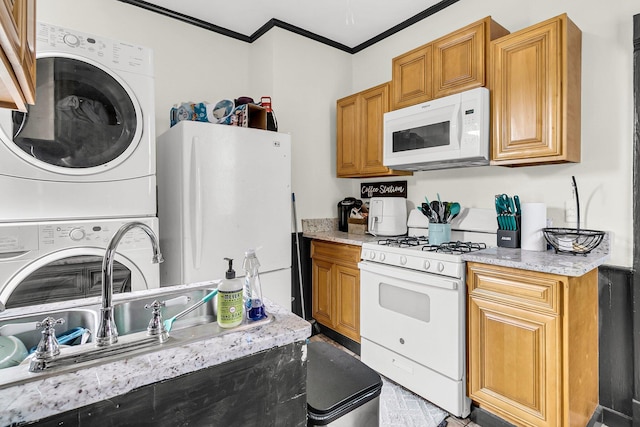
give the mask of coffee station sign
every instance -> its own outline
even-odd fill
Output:
[[[360,192],[360,198],[383,197],[407,197],[407,181],[394,181],[392,182],[366,183],[361,183]]]

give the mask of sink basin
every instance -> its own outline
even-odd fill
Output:
[[[14,384],[35,381],[43,375],[49,375],[81,369],[99,364],[103,364],[152,352],[161,351],[199,341],[213,338],[229,333],[245,331],[273,322],[276,318],[268,312],[266,318],[256,321],[249,321],[245,319],[241,325],[228,329],[220,328],[216,321],[216,297],[173,323],[168,341],[161,342],[157,336],[148,336],[146,329],[152,316],[152,309],[145,309],[145,305],[152,304],[154,300],[169,301],[175,298],[187,296],[191,300],[161,308],[164,321],[197,303],[216,287],[208,285],[198,287],[174,289],[161,289],[129,296],[118,294],[113,308],[114,318],[119,336],[117,342],[109,346],[96,347],[92,335],[88,344],[82,345],[61,346],[60,354],[47,364],[45,370],[35,374],[28,371],[27,366],[16,366],[3,369],[0,378],[0,388]],[[33,323],[21,332],[12,334],[20,339],[28,349],[37,345],[41,337],[40,331],[35,329],[35,323],[43,320],[48,316],[65,320],[64,324],[56,326],[56,336],[76,327],[86,328],[96,333],[100,319],[100,303],[92,301],[85,305],[71,306],[64,309],[44,310],[38,313],[11,314],[7,312],[0,314],[0,327],[7,325]]]
[[[154,298],[146,297],[136,299],[127,301],[114,305],[114,319],[119,335],[126,335],[146,330],[152,317],[152,313],[151,309],[145,309],[145,305],[153,303]],[[199,307],[185,316],[173,322],[171,332],[193,326],[216,322],[216,297]],[[159,302],[168,301],[178,297],[188,297],[191,299],[185,304],[173,305],[161,308],[162,316],[164,320],[168,319],[189,307],[195,304],[212,291],[214,289],[200,289],[189,291],[183,291],[156,297]]]
[[[45,314],[35,314],[24,316],[2,319],[0,321],[0,334],[5,335],[13,335],[22,341],[27,349],[29,349],[37,345],[41,338],[41,330],[36,328],[35,324],[44,320],[48,315],[56,319],[63,319],[64,323],[55,326],[56,336],[59,336],[69,330],[79,327],[85,328],[95,332],[98,324],[98,311],[87,308],[75,308],[70,309],[49,312]],[[24,324],[24,328],[20,327],[20,329],[29,329],[20,333],[7,333],[7,328],[2,329],[3,326],[13,324]],[[88,342],[93,342],[93,333],[88,340]]]

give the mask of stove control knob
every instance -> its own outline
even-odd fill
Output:
[[[437,266],[437,270],[440,272],[444,272],[443,271],[445,267],[443,263],[441,262],[439,262]]]
[[[423,265],[425,270],[428,270],[429,269],[431,265],[429,260],[425,260]]]
[[[373,260],[374,258],[375,260],[375,252],[373,251],[372,250],[369,254],[369,259]]]
[[[405,257],[404,255],[400,257],[400,264],[402,265],[406,265],[407,261],[406,255]]]
[[[380,257],[380,261],[384,261],[386,257],[384,253],[381,253],[379,259]]]

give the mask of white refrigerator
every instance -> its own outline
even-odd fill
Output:
[[[182,121],[157,138],[157,173],[159,234],[161,247],[165,260],[160,266],[160,285],[184,284],[223,278],[228,264],[223,258],[231,258],[238,278],[245,275],[242,266],[245,250],[254,248],[259,261],[263,296],[284,307],[291,310],[291,137],[287,134],[256,129],[189,121]]]

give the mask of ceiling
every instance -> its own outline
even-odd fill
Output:
[[[165,0],[119,0],[124,2],[175,18],[241,40],[252,42],[274,27],[283,28],[351,53],[359,51],[390,35],[447,7],[459,0],[313,0],[244,0],[240,1],[224,0],[191,0],[187,1]]]

